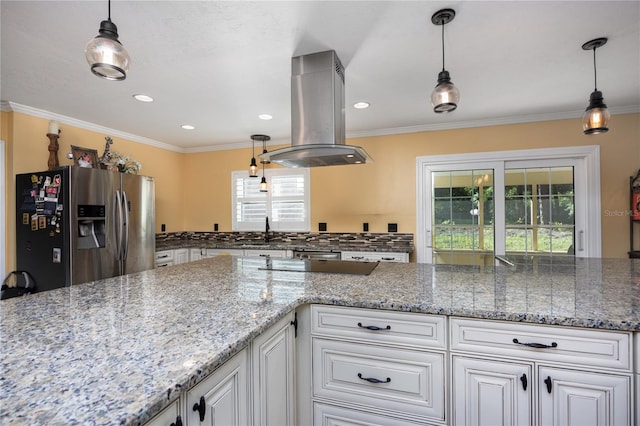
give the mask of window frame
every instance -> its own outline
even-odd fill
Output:
[[[264,170],[264,175],[267,181],[269,190],[265,193],[262,193],[266,199],[266,209],[271,231],[286,232],[310,232],[310,213],[311,209],[310,202],[310,173],[308,168],[295,168],[293,169],[283,168]],[[265,222],[242,222],[237,220],[237,203],[238,197],[236,191],[236,183],[237,179],[255,179],[259,184],[261,177],[249,177],[248,171],[233,171],[231,178],[232,232],[250,232],[254,231],[261,232],[265,232]],[[303,201],[305,210],[304,220],[299,222],[285,222],[274,220],[273,215],[272,204],[280,199],[285,200],[294,200],[298,199]],[[289,195],[281,197],[273,196],[271,185],[274,177],[281,176],[295,176],[302,175],[304,179],[304,194],[299,197]],[[254,200],[259,200],[260,194]]]
[[[572,162],[574,167],[575,203],[575,221],[576,257],[601,257],[601,221],[600,154],[598,145],[583,146],[471,153],[417,157],[416,162],[416,213],[417,217],[416,244],[417,263],[431,263],[432,254],[431,239],[431,172],[447,170],[453,167],[460,169],[486,168],[488,163],[494,163],[494,196],[496,200],[504,198],[504,169],[533,167],[538,166],[542,160],[545,166],[565,166]],[[494,254],[504,255],[503,249],[506,245],[504,233],[505,225],[504,216],[495,216],[495,239]]]

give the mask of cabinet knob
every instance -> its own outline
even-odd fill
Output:
[[[181,419],[181,416],[178,415],[176,418],[176,420],[174,424],[173,422],[169,425],[172,426],[183,426],[183,423]]]
[[[195,403],[193,407],[193,411],[198,411],[199,415],[200,422],[204,421],[205,417],[206,405],[204,396],[201,396],[199,403]]]
[[[549,394],[552,392],[552,380],[550,376],[548,376],[544,381],[545,385],[546,383],[547,390]]]
[[[523,390],[526,391],[527,389],[528,382],[526,374],[524,374],[520,377],[521,383],[522,381]]]

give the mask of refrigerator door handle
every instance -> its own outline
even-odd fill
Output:
[[[123,216],[121,199],[119,190],[115,190],[115,205],[116,209],[115,214],[115,233],[116,237],[115,246],[116,258],[121,261],[122,258],[122,247],[123,231],[122,226],[123,220]]]
[[[126,260],[128,254],[129,238],[129,215],[128,202],[126,192],[122,191],[122,205],[124,221],[122,224],[124,231],[124,238],[122,244],[122,255],[121,259]]]

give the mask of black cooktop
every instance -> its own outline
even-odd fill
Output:
[[[379,262],[365,262],[319,259],[270,259],[266,266],[258,269],[264,270],[281,271],[304,272],[334,273],[341,274],[368,275],[378,266]]]

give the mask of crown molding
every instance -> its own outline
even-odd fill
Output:
[[[437,131],[507,125],[571,119],[580,119],[584,113],[584,110],[583,110],[556,113],[534,114],[485,119],[423,125],[350,132],[347,133],[347,138],[357,138],[379,136]],[[609,108],[610,112],[612,116],[625,114],[640,113],[640,105],[626,106],[628,107]]]
[[[155,140],[95,124],[59,114],[8,101],[1,101],[0,110],[5,111],[10,111],[22,113],[32,116],[49,120],[54,120],[60,123],[112,136],[171,151],[183,153],[185,152],[184,148],[179,147]]]
[[[248,141],[224,143],[200,147],[186,148],[180,147],[155,140],[124,132],[58,114],[8,101],[0,101],[0,111],[14,111],[41,118],[58,121],[58,122],[93,131],[180,153],[195,153],[249,148],[253,145]],[[485,119],[401,127],[348,132],[345,137],[349,139],[437,131],[507,125],[582,118],[583,110],[555,113],[522,115]],[[613,107],[609,109],[612,116],[625,114],[640,113],[640,104],[623,107]],[[270,146],[290,144],[290,140],[272,140],[265,145]]]

